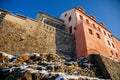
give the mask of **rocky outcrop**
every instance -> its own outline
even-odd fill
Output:
[[[93,65],[89,63],[87,59],[83,58],[77,59],[73,59],[69,57],[66,58],[65,56],[60,56],[56,54],[44,53],[38,53],[40,54],[34,53],[32,54],[8,55],[6,53],[0,52],[0,57],[1,61],[0,62],[0,79],[7,80],[62,80],[60,79],[67,80],[73,80],[80,79],[78,80],[86,79],[90,80],[95,79],[99,79],[94,77],[96,77],[94,72],[93,69],[94,69]]]

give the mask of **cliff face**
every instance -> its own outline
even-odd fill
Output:
[[[1,51],[13,54],[20,53],[24,54],[25,53],[29,53],[40,52],[45,53],[43,52],[50,53],[59,53],[72,54],[76,53],[73,51],[75,51],[73,47],[75,46],[73,37],[68,34],[65,32],[61,30],[55,28],[46,24],[28,19],[23,20],[18,22],[15,21],[18,21],[13,19],[17,17],[7,18],[5,17],[0,24],[0,51]],[[19,19],[18,17],[17,19]]]
[[[89,56],[89,60],[90,60],[92,64],[94,64],[95,67],[96,65],[96,76],[107,79],[118,80],[120,79],[120,62],[118,62],[114,60],[98,55],[94,54]]]

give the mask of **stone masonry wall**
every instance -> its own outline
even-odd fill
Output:
[[[96,76],[106,79],[119,80],[120,78],[120,62],[118,62],[114,60],[101,56],[96,54],[93,54],[89,56],[89,60],[93,63],[96,68]]]
[[[102,60],[103,61],[106,68],[112,80],[120,80],[120,62],[115,61],[105,57],[101,56]]]
[[[63,31],[60,30],[48,25],[44,24],[39,21],[36,21],[29,19],[24,20],[22,23],[17,22],[12,19],[6,18],[0,23],[0,51],[12,54],[29,53],[39,53],[37,52],[46,53],[54,53],[61,52],[65,54],[66,53],[67,55],[68,51],[70,53],[74,53],[74,51],[75,51],[73,47],[74,41],[73,37]]]

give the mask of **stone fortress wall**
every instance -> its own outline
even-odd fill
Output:
[[[64,31],[61,30],[49,25],[45,24],[40,21],[33,20],[29,18],[19,15],[12,15],[11,13],[3,12],[5,11],[0,11],[0,22],[0,51],[12,54],[30,53],[58,53],[71,54],[75,54],[75,49],[74,44],[75,46],[74,37]]]

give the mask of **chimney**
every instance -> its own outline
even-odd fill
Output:
[[[79,7],[77,7],[78,10],[84,13],[85,13],[85,10],[83,8]]]
[[[96,18],[92,15],[89,16],[89,17],[94,20],[96,21]]]

